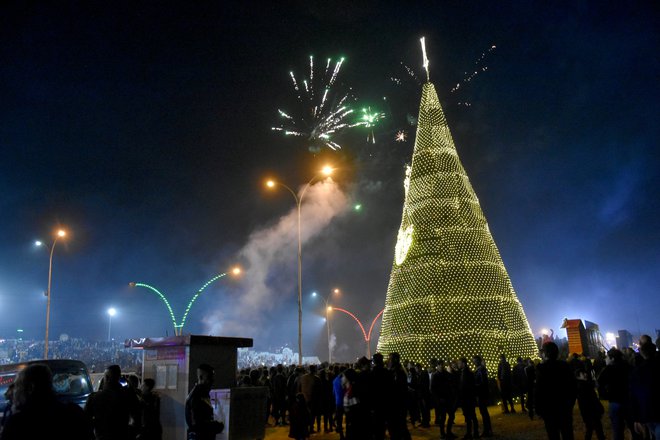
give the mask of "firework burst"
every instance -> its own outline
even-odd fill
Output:
[[[381,120],[385,118],[385,113],[377,111],[372,111],[371,107],[367,107],[362,109],[362,115],[359,121],[355,125],[360,125],[371,129],[367,137],[367,141],[375,145],[375,139],[374,128]]]
[[[288,136],[304,137],[310,143],[309,147],[310,151],[318,151],[322,147],[327,147],[336,151],[342,147],[332,138],[343,130],[360,124],[348,123],[348,116],[353,112],[348,103],[353,97],[350,91],[342,92],[335,85],[343,63],[344,57],[333,64],[332,59],[328,58],[323,71],[315,73],[314,58],[310,55],[309,64],[309,76],[298,80],[293,71],[289,73],[297,100],[298,111],[293,114],[278,108],[281,121],[280,125],[271,129],[282,132]]]

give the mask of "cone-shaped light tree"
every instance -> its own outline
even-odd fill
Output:
[[[404,182],[405,198],[401,225],[399,230],[377,351],[384,353],[399,352],[402,358],[426,364],[431,358],[453,359],[481,354],[492,373],[501,353],[511,356],[535,357],[537,353],[535,342],[521,304],[518,300],[477,198],[459,158],[433,84],[429,82],[423,86],[412,164],[407,169]]]

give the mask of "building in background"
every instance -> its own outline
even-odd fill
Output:
[[[586,320],[584,321],[586,334],[587,344],[587,348],[586,353],[588,357],[592,358],[596,358],[599,351],[605,351],[604,339],[599,328],[598,324]]]
[[[633,344],[633,337],[631,333],[627,330],[618,330],[618,335],[616,339],[616,344],[618,349],[622,350],[625,348],[632,348]]]
[[[605,346],[603,342],[603,337],[600,331],[598,324],[585,320],[584,322],[580,319],[565,319],[561,327],[566,329],[568,340],[568,354],[576,353],[591,358],[597,357],[599,351],[605,351]]]

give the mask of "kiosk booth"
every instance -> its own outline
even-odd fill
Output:
[[[204,363],[211,365],[215,370],[215,379],[211,397],[216,419],[225,423],[225,431],[217,436],[215,440],[256,440],[263,439],[265,435],[267,387],[236,387],[237,365],[237,349],[241,347],[252,347],[253,343],[252,339],[242,338],[190,335],[168,337],[131,339],[124,342],[126,347],[143,350],[142,371],[142,379],[151,378],[155,381],[155,390],[161,396],[161,412],[160,417],[163,428],[163,440],[186,440],[185,403],[186,398],[196,382],[197,365]]]

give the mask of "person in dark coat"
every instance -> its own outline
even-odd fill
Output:
[[[344,374],[345,368],[340,368],[335,365],[335,377],[333,381],[333,394],[335,401],[335,429],[339,436],[340,440],[344,439],[343,421],[344,415],[343,403],[344,393],[344,389],[341,381],[344,379]]]
[[[455,437],[452,430],[455,415],[456,401],[456,394],[454,391],[455,387],[451,384],[454,380],[451,373],[446,369],[444,360],[439,359],[435,370],[431,377],[431,389],[436,405],[436,419],[439,423],[440,429],[440,439],[451,439]]]
[[[608,413],[612,428],[613,440],[624,440],[624,433],[627,426],[635,439],[636,436],[630,410],[629,382],[631,370],[631,366],[624,360],[624,356],[622,352],[614,347],[607,351],[606,365],[597,379],[599,396],[604,400],[609,400]]]
[[[187,397],[185,403],[185,418],[188,429],[188,438],[195,438],[195,440],[214,440],[216,435],[220,433],[224,430],[224,423],[214,420],[213,408],[210,399],[210,393],[214,380],[214,368],[207,364],[200,364],[197,369],[197,382]]]
[[[154,391],[155,383],[154,379],[150,378],[145,378],[142,385],[140,395],[141,417],[139,433],[139,440],[160,440],[162,437],[162,428],[160,420],[160,396]]]
[[[299,378],[305,373],[305,369],[300,366],[296,366],[291,374],[287,377],[287,407],[290,409],[296,402],[296,398]]]
[[[466,435],[462,438],[467,439],[479,438],[478,427],[478,423],[475,410],[476,402],[476,393],[474,376],[468,364],[467,359],[463,357],[459,361],[458,366],[460,371],[459,394],[459,404],[462,410],[465,419],[466,427]]]
[[[514,403],[513,405],[512,376],[512,370],[510,365],[507,360],[505,354],[500,354],[500,361],[498,365],[497,375],[501,398],[502,399],[503,411],[505,414],[510,412],[515,413]]]
[[[371,396],[370,405],[371,419],[371,435],[374,440],[385,440],[386,422],[390,405],[390,401],[392,396],[393,380],[391,372],[384,366],[384,358],[382,354],[377,353],[372,356],[373,366],[371,370],[369,388],[369,393]]]
[[[364,388],[361,388],[363,382],[358,377],[358,373],[353,369],[349,368],[344,373],[342,383],[344,390],[344,395],[343,406],[346,418],[346,431],[345,438],[348,440],[362,440],[368,438],[369,427],[368,410],[363,400]]]
[[[43,364],[34,364],[28,366],[19,373],[15,383],[13,394],[15,411],[11,413],[5,422],[0,439],[7,440],[57,439],[78,440],[89,440],[93,438],[91,426],[83,411],[79,406],[72,403],[66,404],[59,402],[53,389],[52,374],[48,366]]]
[[[489,391],[489,385],[488,372],[484,362],[480,356],[473,356],[473,362],[476,368],[475,373],[475,387],[477,403],[482,419],[483,427],[482,437],[493,437],[491,420],[488,410],[488,405],[490,400]]]
[[[125,378],[128,390],[135,394],[139,407],[137,411],[138,417],[141,411],[141,407],[140,403],[141,393],[140,379],[135,375],[131,374],[122,377]],[[129,438],[134,439],[139,435],[140,431],[140,419],[131,418],[129,422]]]
[[[298,379],[296,388],[297,392],[301,392],[304,394],[307,405],[312,418],[309,431],[310,434],[320,431],[321,425],[322,391],[322,384],[320,379],[317,375],[317,365],[309,365],[309,371],[305,374],[301,375]],[[316,431],[314,429],[314,421],[316,421]]]
[[[419,403],[421,415],[421,427],[426,428],[430,428],[431,410],[433,406],[433,401],[430,390],[430,371],[424,368],[421,364],[417,364],[418,375],[418,387]]]
[[[550,440],[573,440],[573,410],[577,394],[577,386],[575,377],[571,368],[566,362],[558,360],[559,350],[557,345],[553,342],[547,342],[542,347],[543,362],[537,368],[537,373],[535,395],[535,409],[538,415],[543,418],[546,431]]]
[[[309,409],[303,393],[298,393],[295,397],[294,402],[290,409],[290,416],[289,437],[298,440],[307,440],[309,437],[309,426],[313,423],[313,419],[309,411]]]
[[[135,391],[121,385],[121,368],[117,365],[111,365],[105,370],[103,388],[90,396],[86,403],[85,412],[92,422],[96,439],[100,440],[111,439],[125,439],[129,437],[129,424],[131,420],[136,421],[140,419],[140,408],[138,398]]]
[[[598,440],[604,440],[605,437],[601,420],[604,410],[603,406],[600,401],[596,393],[594,382],[586,369],[579,367],[575,372],[577,383],[577,399],[579,410],[585,426],[585,440],[591,440],[594,431]]]
[[[282,364],[278,364],[276,367],[276,371],[271,380],[272,396],[272,415],[275,420],[275,424],[281,426],[286,424],[286,399],[287,393],[286,378],[284,374],[284,369]]]
[[[534,362],[529,358],[525,358],[525,372],[527,387],[527,411],[530,418],[532,421],[534,418],[534,392],[536,381],[536,366]]]
[[[660,361],[655,347],[648,336],[648,341],[641,341],[639,352],[642,359],[633,369],[630,376],[631,414],[636,433],[645,439],[650,438],[660,439]]]
[[[580,356],[576,353],[572,353],[570,357],[567,362],[573,371],[575,371],[579,368],[585,367],[581,359],[580,361]]]
[[[512,378],[514,397],[518,397],[520,400],[521,408],[521,412],[525,413],[527,411],[525,407],[525,398],[527,391],[527,377],[525,371],[526,366],[522,358],[523,357],[518,357],[515,365],[512,370]]]
[[[321,381],[321,411],[323,418],[324,433],[333,432],[334,426],[334,420],[333,416],[335,411],[335,403],[333,393],[333,384],[332,382],[334,378],[331,371],[328,366],[328,369],[322,369],[319,373],[319,377]]]
[[[594,377],[598,377],[606,365],[606,355],[603,351],[599,351],[596,358],[595,358],[593,363]]]
[[[391,352],[388,359],[389,369],[392,375],[393,382],[391,402],[388,418],[388,426],[391,440],[410,440],[411,436],[406,421],[406,401],[408,393],[408,376],[406,371],[401,362],[399,353]]]
[[[439,413],[438,409],[438,405],[432,390],[432,385],[433,375],[437,372],[439,360],[436,358],[430,358],[429,379],[429,388],[431,395],[432,408],[433,408],[435,414],[434,423],[436,426],[440,426]]]
[[[407,402],[408,412],[413,429],[421,419],[420,406],[419,379],[418,369],[410,362],[407,367],[407,374],[408,385]]]

